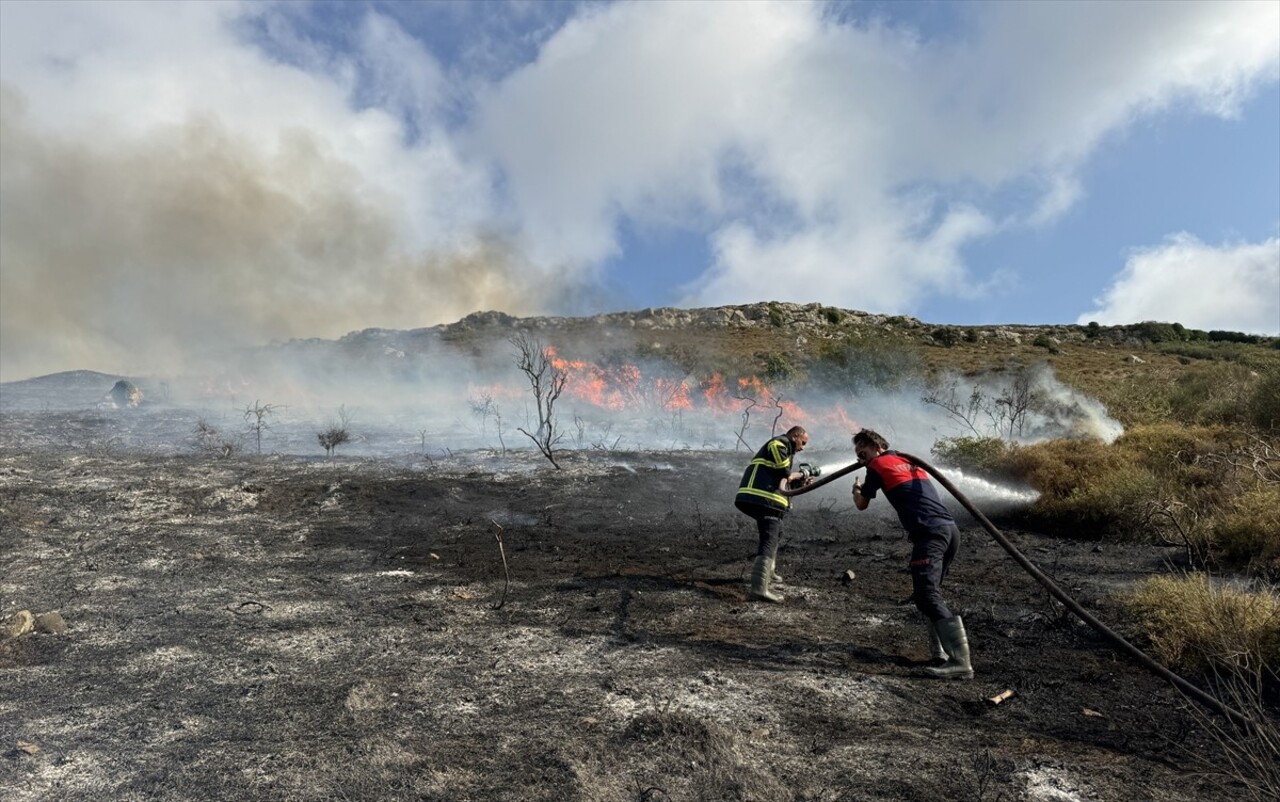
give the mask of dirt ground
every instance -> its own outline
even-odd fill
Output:
[[[969,628],[977,676],[973,682],[939,682],[919,676],[926,645],[922,621],[908,602],[907,544],[884,503],[858,514],[848,499],[848,483],[801,498],[787,522],[779,560],[784,606],[746,602],[755,525],[731,507],[745,453],[573,453],[559,472],[534,453],[456,453],[445,459],[213,458],[40,440],[31,433],[51,416],[8,415],[0,431],[0,615],[58,610],[70,631],[0,640],[0,797],[13,802],[60,800],[769,800],[1239,800],[1243,790],[1197,766],[1212,748],[1175,690],[1111,651],[1091,630],[1066,617],[972,520],[961,518],[965,541],[945,594]],[[1169,549],[1059,540],[1007,528],[1010,538],[1099,617],[1126,630],[1113,594],[1166,567]],[[984,700],[1008,688],[1017,695],[997,707]]]

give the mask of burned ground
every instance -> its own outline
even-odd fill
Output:
[[[1239,786],[1196,769],[1213,748],[1174,689],[1112,652],[1094,633],[1061,613],[972,521],[961,521],[966,541],[946,594],[971,631],[977,679],[945,684],[918,676],[926,644],[904,570],[906,543],[886,509],[854,512],[845,486],[804,497],[788,520],[779,563],[786,605],[745,601],[755,528],[730,505],[744,453],[575,453],[560,472],[529,452],[455,454],[447,459],[312,460],[290,457],[213,459],[62,442],[35,448],[34,417],[9,416],[0,445],[0,612],[60,610],[71,630],[0,641],[0,793],[8,800],[194,799],[565,800],[1187,800],[1244,798]],[[1167,570],[1168,549],[1055,539],[1009,530],[1017,544],[1092,610],[1124,628],[1113,596],[1143,576]],[[1006,688],[1017,695],[997,707],[983,701]],[[508,588],[497,537],[511,573]]]

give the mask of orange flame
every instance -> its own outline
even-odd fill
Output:
[[[748,410],[753,414],[779,414],[779,422],[788,425],[820,426],[824,428],[857,431],[856,423],[840,404],[817,413],[807,410],[759,377],[747,376],[730,381],[717,372],[702,382],[668,376],[646,377],[638,366],[628,363],[612,366],[601,365],[585,360],[564,359],[553,347],[546,347],[545,353],[554,368],[565,375],[564,397],[613,411],[632,410],[638,413],[659,410],[669,412],[703,410],[722,415],[740,415]]]
[[[603,366],[582,360],[569,360],[560,358],[554,348],[548,347],[545,351],[554,368],[564,373],[566,380],[564,391],[566,397],[584,401],[598,407],[618,411],[628,409],[658,409],[673,411],[693,408],[689,396],[689,389],[685,381],[666,377],[645,378],[638,367],[629,363],[611,367]]]

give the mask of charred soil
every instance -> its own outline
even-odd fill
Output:
[[[944,592],[969,627],[977,677],[969,683],[921,678],[928,642],[908,595],[907,544],[887,510],[854,511],[845,482],[826,496],[801,499],[787,521],[779,561],[785,605],[752,604],[745,597],[756,531],[730,504],[744,453],[570,454],[563,472],[526,453],[456,455],[448,460],[230,459],[10,447],[0,449],[0,612],[59,610],[71,629],[63,635],[30,634],[0,642],[0,795],[9,800],[197,799],[560,800],[1190,800],[1243,798],[1229,779],[1197,770],[1213,748],[1174,689],[1114,653],[1092,631],[1070,618],[970,520],[961,519],[965,542]],[[1023,531],[1006,531],[1028,555],[1102,618],[1123,626],[1113,595],[1143,576],[1167,570],[1168,549],[1052,539]],[[985,700],[1008,688],[1016,695],[996,707]]]

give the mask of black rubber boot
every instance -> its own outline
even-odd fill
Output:
[[[783,596],[770,592],[771,566],[772,560],[763,556],[758,556],[755,561],[752,572],[750,598],[754,600],[775,603],[781,603],[785,600]]]
[[[951,657],[940,667],[927,667],[923,670],[930,676],[939,679],[972,679],[974,675],[970,661],[969,645],[962,620],[958,615],[935,622],[935,629],[944,649]]]
[[[926,620],[929,642],[930,660],[939,666],[946,662],[950,656],[945,649],[939,636],[934,622]]]

